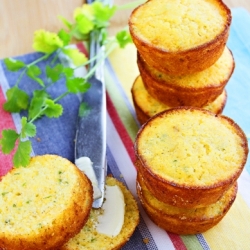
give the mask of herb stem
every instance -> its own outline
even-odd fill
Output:
[[[39,118],[46,109],[48,107],[46,104],[45,106],[41,108],[37,114],[29,121],[27,122],[32,123]]]
[[[67,91],[66,92],[62,94],[53,100],[55,102],[57,102],[63,98],[71,92]]]
[[[22,72],[20,74],[15,84],[16,88],[19,84],[19,83],[21,80],[23,76],[27,70],[27,65]]]
[[[38,63],[39,62],[48,58],[51,54],[44,54],[44,55],[31,63],[27,65],[27,68]]]
[[[99,59],[95,65],[91,68],[85,76],[86,79],[90,78],[96,71],[99,66],[101,65],[114,49],[118,47],[118,43],[114,41],[110,46],[108,50],[102,55],[101,56],[99,55],[103,53],[102,52],[101,50],[97,55],[97,56]]]
[[[36,60],[32,62],[31,63],[26,65],[24,69],[20,74],[15,84],[15,86],[19,86],[18,85],[22,78],[25,73],[30,66],[34,65],[43,60],[47,59],[50,55],[51,54],[46,54]]]
[[[60,53],[62,50],[61,48],[57,50],[55,55],[51,62],[51,65],[53,65],[58,58]]]

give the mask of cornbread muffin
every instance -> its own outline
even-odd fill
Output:
[[[129,19],[129,27],[132,38],[136,46],[142,57],[146,60],[148,64],[167,74],[179,75],[188,74],[201,71],[209,67],[215,63],[221,55],[223,51],[228,38],[230,23],[231,25],[231,10],[220,0],[151,0],[137,7],[132,13]]]
[[[158,70],[150,66],[138,55],[138,67],[145,86],[150,95],[159,101],[169,106],[187,106],[202,107],[209,103],[213,102],[223,91],[234,70],[235,65],[233,56],[230,50],[226,46],[221,57],[217,60],[215,64],[201,72],[180,76],[173,76],[162,73]]]
[[[159,113],[150,119],[142,126],[137,135],[135,143],[135,152],[137,159],[136,165],[143,177],[147,187],[154,196],[161,201],[174,206],[190,208],[207,206],[218,201],[225,191],[227,191],[237,179],[241,173],[247,160],[248,150],[247,138],[239,126],[231,119],[225,116],[217,115],[203,109],[188,107],[178,107]]]
[[[151,117],[158,113],[171,108],[171,107],[167,105],[160,102],[150,95],[146,89],[145,88],[141,77],[139,75],[135,80],[132,87],[131,92],[134,105],[137,116],[138,119],[141,124],[143,124]],[[210,103],[202,107],[203,108],[212,112],[216,114],[221,114],[225,106],[227,98],[227,94],[225,89],[220,96],[217,99]]]
[[[65,244],[68,240],[79,232],[87,220],[92,206],[93,193],[92,186],[88,178],[78,170],[78,168],[68,160],[56,155],[45,155],[33,157],[27,167],[13,169],[3,177],[0,183],[0,249],[11,250],[21,250],[55,249]]]
[[[195,234],[204,232],[211,228],[221,221],[228,211],[232,205],[236,197],[237,191],[237,182],[235,182],[229,190],[225,192],[223,196],[215,203],[201,208],[191,208],[191,209],[175,207],[162,202],[155,198],[152,194],[147,188],[142,177],[138,173],[137,180],[137,190],[138,196],[145,210],[151,219],[160,227],[166,230],[166,231],[178,234]]]
[[[124,195],[125,204],[126,204],[125,210],[125,214],[124,223],[122,228],[120,234],[114,237],[110,237],[106,235],[100,233],[95,229],[98,217],[102,212],[102,208],[96,209],[92,209],[89,219],[86,224],[82,229],[80,233],[73,238],[60,249],[63,250],[81,250],[85,249],[87,250],[92,249],[111,250],[120,249],[130,238],[139,222],[139,212],[137,204],[133,196],[121,182],[112,177],[107,177],[106,184],[110,186],[118,185],[121,189]]]

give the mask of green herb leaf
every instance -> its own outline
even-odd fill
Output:
[[[38,118],[42,115],[41,111],[45,104],[45,100],[50,97],[49,96],[48,93],[44,90],[36,90],[33,92],[33,96],[29,107],[28,114],[29,120],[36,118]]]
[[[37,82],[43,87],[44,87],[44,83],[43,80],[38,77],[41,73],[41,69],[37,66],[36,65],[32,65],[30,66],[29,66],[27,71],[26,73],[29,77]]]
[[[27,121],[27,117],[22,117],[21,122],[22,127],[21,132],[21,138],[23,139],[27,137],[34,137],[36,134],[36,126],[32,123],[28,123]]]
[[[16,142],[19,137],[19,135],[15,130],[9,129],[7,129],[2,131],[2,138],[0,140],[1,149],[4,154],[8,154],[14,149],[15,145]]]
[[[27,93],[20,89],[16,86],[13,87],[7,90],[6,94],[7,96],[7,100],[4,104],[3,106],[5,111],[16,113],[20,112],[22,110],[26,110],[28,107],[29,101],[29,97]]]
[[[3,60],[8,70],[13,72],[18,71],[26,66],[27,65],[23,62],[19,60],[16,60],[12,58],[7,58]]]
[[[59,15],[58,18],[58,19],[62,21],[65,26],[69,29],[73,28],[72,27],[72,24],[65,18],[63,16]]]
[[[36,51],[50,54],[57,50],[59,48],[63,47],[63,42],[57,34],[52,32],[48,32],[44,30],[38,30],[34,33],[33,46],[33,47]]]
[[[129,32],[125,30],[123,30],[121,31],[116,34],[116,38],[118,43],[121,48],[124,48],[128,43],[132,43],[132,39]]]
[[[48,65],[46,65],[46,75],[53,83],[59,80],[60,78],[60,76],[63,71],[63,65],[61,64],[57,64],[56,66],[52,68]]]
[[[66,80],[66,84],[67,88],[70,93],[76,93],[74,94],[81,92],[79,93],[83,93],[87,91],[91,85],[87,82],[86,81],[84,78],[77,77],[75,78],[67,78]]]
[[[28,141],[20,141],[18,145],[16,153],[14,154],[13,161],[14,167],[18,168],[19,167],[24,167],[28,165],[30,160],[30,154],[32,149],[31,144],[31,142],[27,140]]]
[[[59,117],[63,113],[63,109],[62,105],[58,104],[56,104],[53,100],[49,99],[46,99],[45,103],[46,107],[46,108],[44,112],[44,113],[47,117],[51,118],[55,117],[55,118]]]
[[[79,117],[83,117],[89,112],[90,108],[90,107],[87,103],[83,102],[79,105],[81,106],[79,108],[78,115]]]
[[[82,34],[88,34],[93,30],[95,26],[92,20],[89,20],[86,16],[82,15],[78,15],[76,19],[76,29]]]
[[[65,46],[68,45],[71,39],[70,33],[69,35],[64,29],[61,29],[58,33],[58,37],[63,41],[63,45]]]
[[[63,68],[63,72],[66,78],[70,78],[74,76],[74,69],[68,67],[64,67],[66,68]]]
[[[64,54],[66,54],[72,61],[75,66],[79,66],[82,65],[88,61],[87,57],[77,49],[71,48],[66,48],[62,50]]]
[[[106,27],[108,24],[109,19],[113,16],[117,8],[116,6],[112,6],[112,7],[108,5],[104,5],[104,4],[98,1],[95,1],[92,5],[93,10],[94,14],[96,20],[95,20],[97,27]]]

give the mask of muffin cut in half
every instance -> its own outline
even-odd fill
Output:
[[[138,173],[137,178],[137,190],[138,196],[141,202],[143,207],[152,221],[162,228],[169,232],[182,235],[191,234],[196,234],[204,232],[208,230],[213,227],[220,222],[227,213],[231,207],[236,197],[237,193],[237,182],[235,182],[229,190],[225,192],[223,196],[219,200],[213,204],[200,208],[193,208],[189,209],[185,208],[180,208],[169,205],[160,201],[152,195],[152,193],[148,190],[140,173]]]
[[[138,121],[139,119],[140,124],[144,124],[147,120],[158,113],[159,113],[165,110],[171,109],[172,107],[160,102],[150,95],[146,89],[142,80],[141,76],[138,76],[135,80],[134,82],[131,90],[132,98],[134,105],[137,117]],[[227,98],[227,93],[225,89],[224,90],[220,96],[218,97],[212,102],[202,107],[202,108],[210,111],[216,114],[221,114],[226,104]]]
[[[132,38],[137,48],[141,55],[148,64],[167,74],[178,75],[188,74],[201,71],[209,67],[215,63],[221,55],[223,51],[228,38],[229,30],[231,22],[231,10],[220,0],[151,0],[137,7],[132,13],[129,19],[129,27]]]
[[[130,238],[139,222],[139,212],[137,204],[133,196],[127,188],[119,181],[112,177],[107,177],[106,181],[106,185],[111,186],[118,185],[123,193],[125,202],[125,212],[124,223],[120,233],[116,236],[112,237],[99,233],[96,229],[96,226],[98,222],[98,217],[102,212],[102,208],[96,209],[92,209],[89,219],[78,235],[71,239],[60,250],[75,250],[92,249],[113,250],[117,250],[121,248]]]
[[[226,46],[221,57],[217,60],[215,64],[201,72],[180,76],[173,76],[165,74],[150,66],[138,55],[137,61],[139,70],[145,86],[150,95],[161,102],[172,107],[177,106],[187,106],[202,107],[209,103],[213,102],[223,91],[231,76],[234,70],[235,64],[233,56],[230,50]]]
[[[55,155],[34,156],[27,167],[15,168],[5,175],[0,182],[0,249],[11,250],[18,250],[57,249],[67,242],[68,240],[79,232],[87,220],[92,206],[93,198],[93,192],[91,183],[87,177],[73,164],[68,160]]]
[[[216,202],[231,186],[237,179],[241,173],[247,160],[248,150],[247,138],[241,128],[231,119],[225,116],[217,115],[203,109],[188,107],[178,107],[159,113],[150,119],[142,126],[137,135],[135,143],[135,152],[137,159],[136,165],[143,177],[147,187],[155,197],[161,201],[177,207],[184,207],[189,208],[202,207]]]

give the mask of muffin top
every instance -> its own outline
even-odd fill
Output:
[[[137,136],[135,144],[135,151],[138,158],[144,167],[155,176],[175,185],[187,185],[195,187],[201,187],[218,186],[223,183],[233,181],[241,172],[247,159],[248,149],[246,136],[238,125],[228,117],[216,115],[206,110],[196,108],[180,107],[160,113],[152,118],[142,126]]]
[[[181,50],[187,50],[207,43],[216,38],[227,29],[231,21],[231,17],[230,10],[223,4],[221,0],[151,0],[136,8],[132,13],[129,21],[130,31],[142,41],[167,51],[173,52]]]

